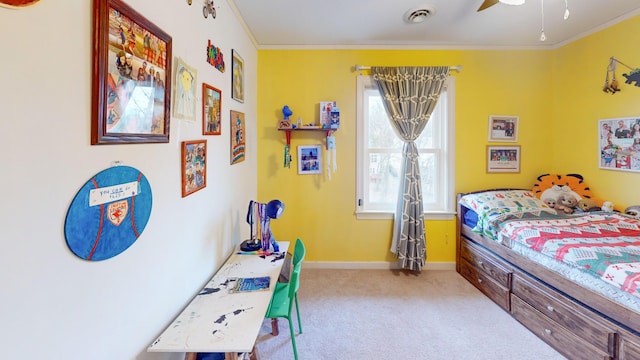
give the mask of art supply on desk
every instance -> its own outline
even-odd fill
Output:
[[[269,289],[270,283],[270,276],[264,276],[262,277],[237,278],[236,283],[229,291],[231,293],[245,292],[256,291],[261,291]]]
[[[263,256],[264,255],[268,256],[274,254],[274,252],[259,250],[257,251],[242,251],[236,252],[236,254],[241,255],[259,255]]]
[[[284,210],[284,203],[279,200],[275,199],[265,203],[250,201],[247,214],[247,223],[249,223],[251,231],[251,238],[242,242],[240,246],[240,250],[247,252],[259,250],[268,251],[272,246],[274,252],[279,252],[279,247],[270,229],[270,220],[279,218]],[[254,225],[255,223],[256,231],[254,236]]]

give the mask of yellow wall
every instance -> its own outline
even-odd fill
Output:
[[[609,58],[614,56],[630,67],[640,67],[640,49],[637,45],[640,39],[640,17],[635,17],[629,20],[568,45],[554,52],[553,72],[555,80],[550,87],[554,89],[553,105],[554,113],[554,171],[577,172],[583,175],[595,194],[604,199],[613,201],[618,209],[622,210],[631,205],[640,204],[640,193],[637,189],[640,182],[640,174],[613,170],[603,170],[598,167],[598,120],[610,118],[640,116],[640,88],[624,83],[623,73],[629,73],[629,69],[619,64],[616,74],[622,90],[613,95],[602,91]]]
[[[279,197],[286,205],[285,215],[271,224],[277,240],[302,238],[307,246],[309,261],[395,261],[390,251],[392,220],[355,220],[356,160],[356,74],[351,70],[355,64],[392,66],[409,65],[463,65],[462,72],[456,73],[455,190],[461,192],[494,187],[519,187],[530,188],[538,175],[550,172],[583,173],[598,196],[616,201],[626,199],[612,187],[618,181],[631,181],[638,175],[597,169],[597,123],[598,118],[633,115],[633,99],[640,97],[640,89],[627,85],[616,95],[605,95],[601,89],[609,56],[614,55],[640,63],[640,55],[636,49],[631,50],[630,34],[639,34],[640,21],[635,19],[560,49],[547,51],[515,50],[259,50],[258,79],[258,192],[260,202]],[[297,145],[324,144],[324,133],[293,133],[291,141],[294,162],[291,168],[283,168],[284,133],[275,129],[282,116],[281,109],[286,103],[293,111],[292,119],[302,118],[303,123],[317,121],[319,101],[336,100],[341,110],[341,127],[336,133],[338,170],[330,180],[324,175],[298,175],[295,161]],[[488,128],[488,115],[516,115],[520,117],[518,145],[522,146],[521,172],[517,174],[486,174],[486,151]],[[427,262],[451,262],[455,260],[455,220],[427,221]],[[606,44],[603,51],[593,50]]]

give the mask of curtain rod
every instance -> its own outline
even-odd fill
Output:
[[[370,70],[371,68],[371,66],[364,66],[355,64],[353,71]],[[458,65],[456,66],[450,66],[450,70],[454,71],[461,72],[462,68],[462,65]]]

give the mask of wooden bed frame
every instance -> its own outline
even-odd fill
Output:
[[[463,221],[467,209],[459,204],[460,197],[465,194],[458,194],[456,270],[466,279],[544,341],[569,359],[579,359],[640,360],[640,313],[632,310],[611,300],[600,294],[583,287],[562,276],[492,240],[472,231]]]

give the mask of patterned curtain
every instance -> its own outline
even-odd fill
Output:
[[[371,67],[371,74],[381,94],[385,108],[392,126],[400,138],[404,141],[402,169],[401,173],[405,177],[400,182],[397,207],[394,219],[394,226],[391,250],[395,255],[401,268],[420,272],[425,263],[426,255],[426,244],[419,159],[419,154],[414,142],[420,135],[427,124],[449,74],[449,66],[439,66],[437,67]]]

